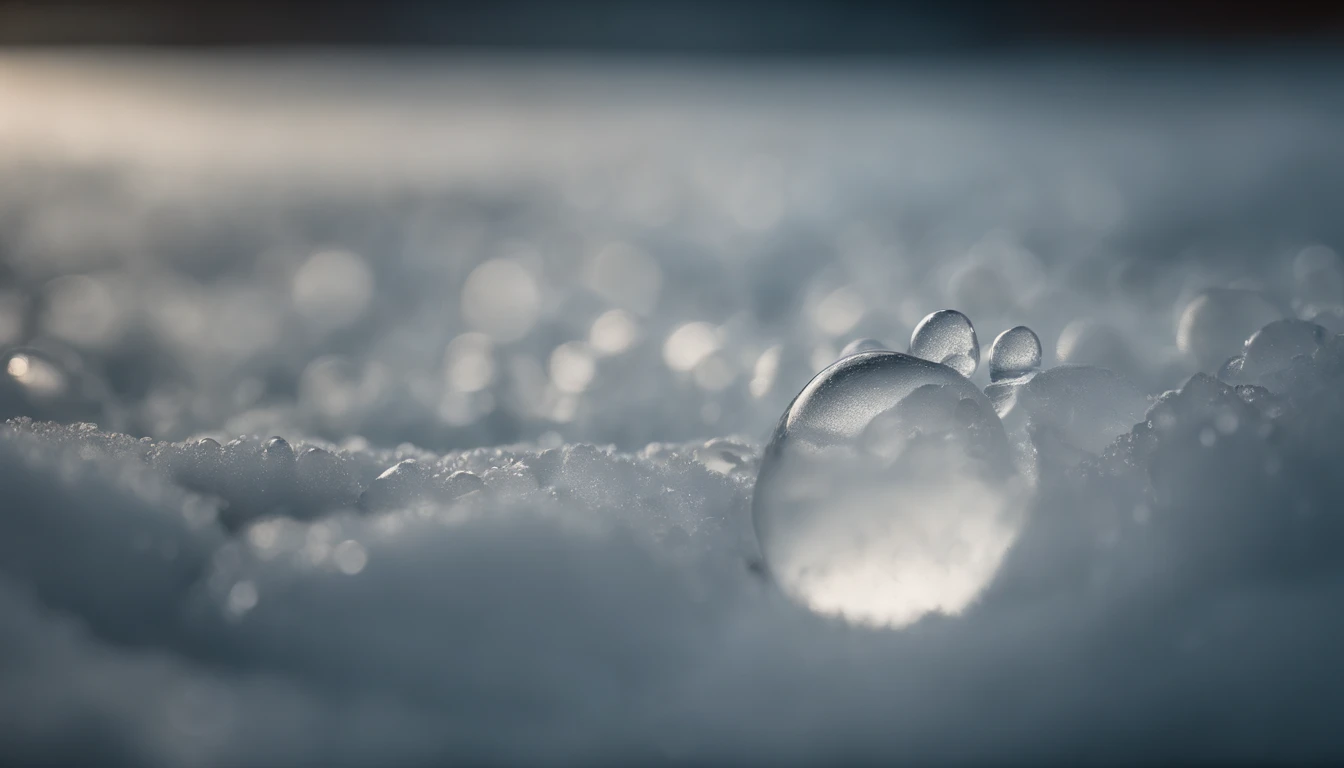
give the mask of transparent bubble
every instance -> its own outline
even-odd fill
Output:
[[[10,347],[0,355],[0,420],[20,416],[65,423],[92,422],[110,430],[118,430],[124,427],[122,416],[105,381],[97,372],[87,367],[80,355],[62,347],[52,346],[35,347]]]
[[[994,340],[990,350],[989,370],[991,381],[996,381],[1023,376],[1040,368],[1042,360],[1042,346],[1036,333],[1026,326],[1017,326],[1003,332]]]
[[[851,355],[872,351],[889,351],[889,348],[881,342],[871,338],[857,338],[846,344],[839,354],[839,358],[847,357]]]
[[[1266,325],[1248,338],[1245,343],[1241,375],[1252,380],[1269,373],[1288,367],[1295,356],[1311,354],[1327,340],[1327,329],[1314,323],[1298,320],[1277,320]]]
[[[1258,292],[1241,289],[1216,288],[1203,291],[1187,304],[1180,317],[1177,328],[1177,345],[1201,371],[1215,371],[1227,358],[1240,352],[1246,339],[1258,329],[1275,320],[1282,318],[1283,314],[1271,302]]]
[[[1098,455],[1117,437],[1127,432],[1144,419],[1149,404],[1146,395],[1126,378],[1109,370],[1092,366],[1065,365],[1039,372],[1017,392],[1017,406],[1024,408],[1037,442],[1046,441],[1055,446]]]
[[[1007,438],[987,399],[966,379],[946,367],[897,352],[872,352],[843,358],[816,376],[791,403],[765,451],[753,496],[753,518],[760,548],[770,572],[785,594],[815,610],[875,625],[903,625],[931,612],[955,613],[965,608],[992,577],[1018,530],[1019,517],[1002,485],[1011,472]]]
[[[964,376],[970,377],[978,367],[980,351],[978,339],[969,318],[955,310],[945,309],[929,314],[917,325],[912,334],[909,353],[914,356],[949,366]]]

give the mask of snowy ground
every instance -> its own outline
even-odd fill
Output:
[[[594,763],[1337,761],[1344,757],[1340,600],[1344,595],[1344,487],[1335,468],[1344,452],[1344,272],[1334,251],[1344,247],[1344,103],[1334,62],[1035,61],[998,65],[671,64],[288,55],[5,54],[0,59],[0,410],[0,438],[0,751],[6,764],[188,766]],[[816,614],[782,596],[762,567],[749,507],[762,447],[791,398],[853,338],[872,336],[902,351],[921,317],[946,306],[970,315],[984,345],[1014,324],[1035,329],[1047,361],[1103,365],[1129,378],[1158,405],[1097,457],[1042,448],[1020,534],[974,604],[894,631]],[[1329,330],[1311,354],[1223,385],[1206,375],[1266,320],[1311,317]],[[1240,306],[1178,345],[1179,317],[1193,296],[1215,286],[1255,291],[1256,308]]]

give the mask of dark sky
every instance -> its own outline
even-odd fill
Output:
[[[1188,0],[1157,2],[1034,0],[877,3],[854,0],[624,0],[498,0],[491,2],[396,0],[343,2],[235,0],[0,0],[0,43],[110,43],[193,45],[273,43],[416,45],[559,49],[709,52],[822,52],[897,53],[911,51],[966,51],[1076,45],[1248,45],[1319,44],[1344,38],[1344,4],[1306,1],[1249,3]]]

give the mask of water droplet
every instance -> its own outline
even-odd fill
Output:
[[[1230,356],[1239,352],[1247,338],[1264,325],[1283,317],[1283,313],[1259,293],[1250,290],[1217,288],[1204,291],[1187,304],[1180,317],[1177,329],[1177,345],[1201,371],[1214,371]]]
[[[1328,338],[1326,329],[1317,324],[1299,320],[1277,320],[1262,327],[1246,340],[1242,375],[1251,380],[1287,367],[1291,364],[1294,357],[1301,355],[1311,355]]]
[[[1001,333],[994,341],[990,349],[989,370],[991,381],[1020,377],[1040,368],[1042,360],[1042,346],[1036,333],[1026,326],[1017,326]]]
[[[909,355],[949,366],[967,378],[972,375],[978,365],[980,352],[978,339],[969,318],[955,310],[945,309],[929,314],[917,325],[912,334]]]
[[[281,437],[275,436],[266,441],[262,446],[263,454],[268,460],[294,460],[294,452],[292,446],[285,440]]]
[[[359,498],[359,505],[361,509],[372,512],[385,511],[405,507],[422,495],[426,485],[425,480],[428,473],[415,459],[406,459],[387,469],[374,480]]]
[[[945,366],[893,351],[845,357],[818,374],[795,398],[767,445],[753,495],[753,519],[761,551],[776,582],[787,595],[816,610],[878,625],[904,625],[932,611],[957,612],[966,606],[992,577],[1017,532],[1017,519],[999,485],[1010,463],[1007,438],[986,397],[966,379]]]
[[[839,354],[839,358],[847,357],[851,355],[872,351],[889,351],[889,348],[881,342],[871,338],[857,338],[846,344]]]

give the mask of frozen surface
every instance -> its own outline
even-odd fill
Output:
[[[0,416],[0,573],[0,752],[14,764],[163,766],[726,763],[1340,762],[1344,695],[1341,441],[1344,432],[1343,247],[1344,111],[1334,62],[1020,62],[1010,66],[660,65],[268,54],[264,58],[5,54],[0,60]],[[986,339],[1025,324],[1044,342],[1043,370],[994,396],[1023,475],[1008,487],[898,474],[930,513],[906,529],[934,533],[978,508],[1010,509],[1008,531],[981,525],[984,567],[929,598],[903,628],[873,627],[810,609],[777,587],[757,541],[750,506],[765,443],[796,395],[854,339],[902,340],[931,311],[960,310]],[[985,447],[930,388],[817,405],[818,445],[858,442],[884,461],[903,456],[910,426],[949,438],[932,457]],[[1207,376],[1243,352],[1253,382]],[[939,367],[978,403],[989,365],[967,379]],[[912,544],[916,572],[950,562]]]

